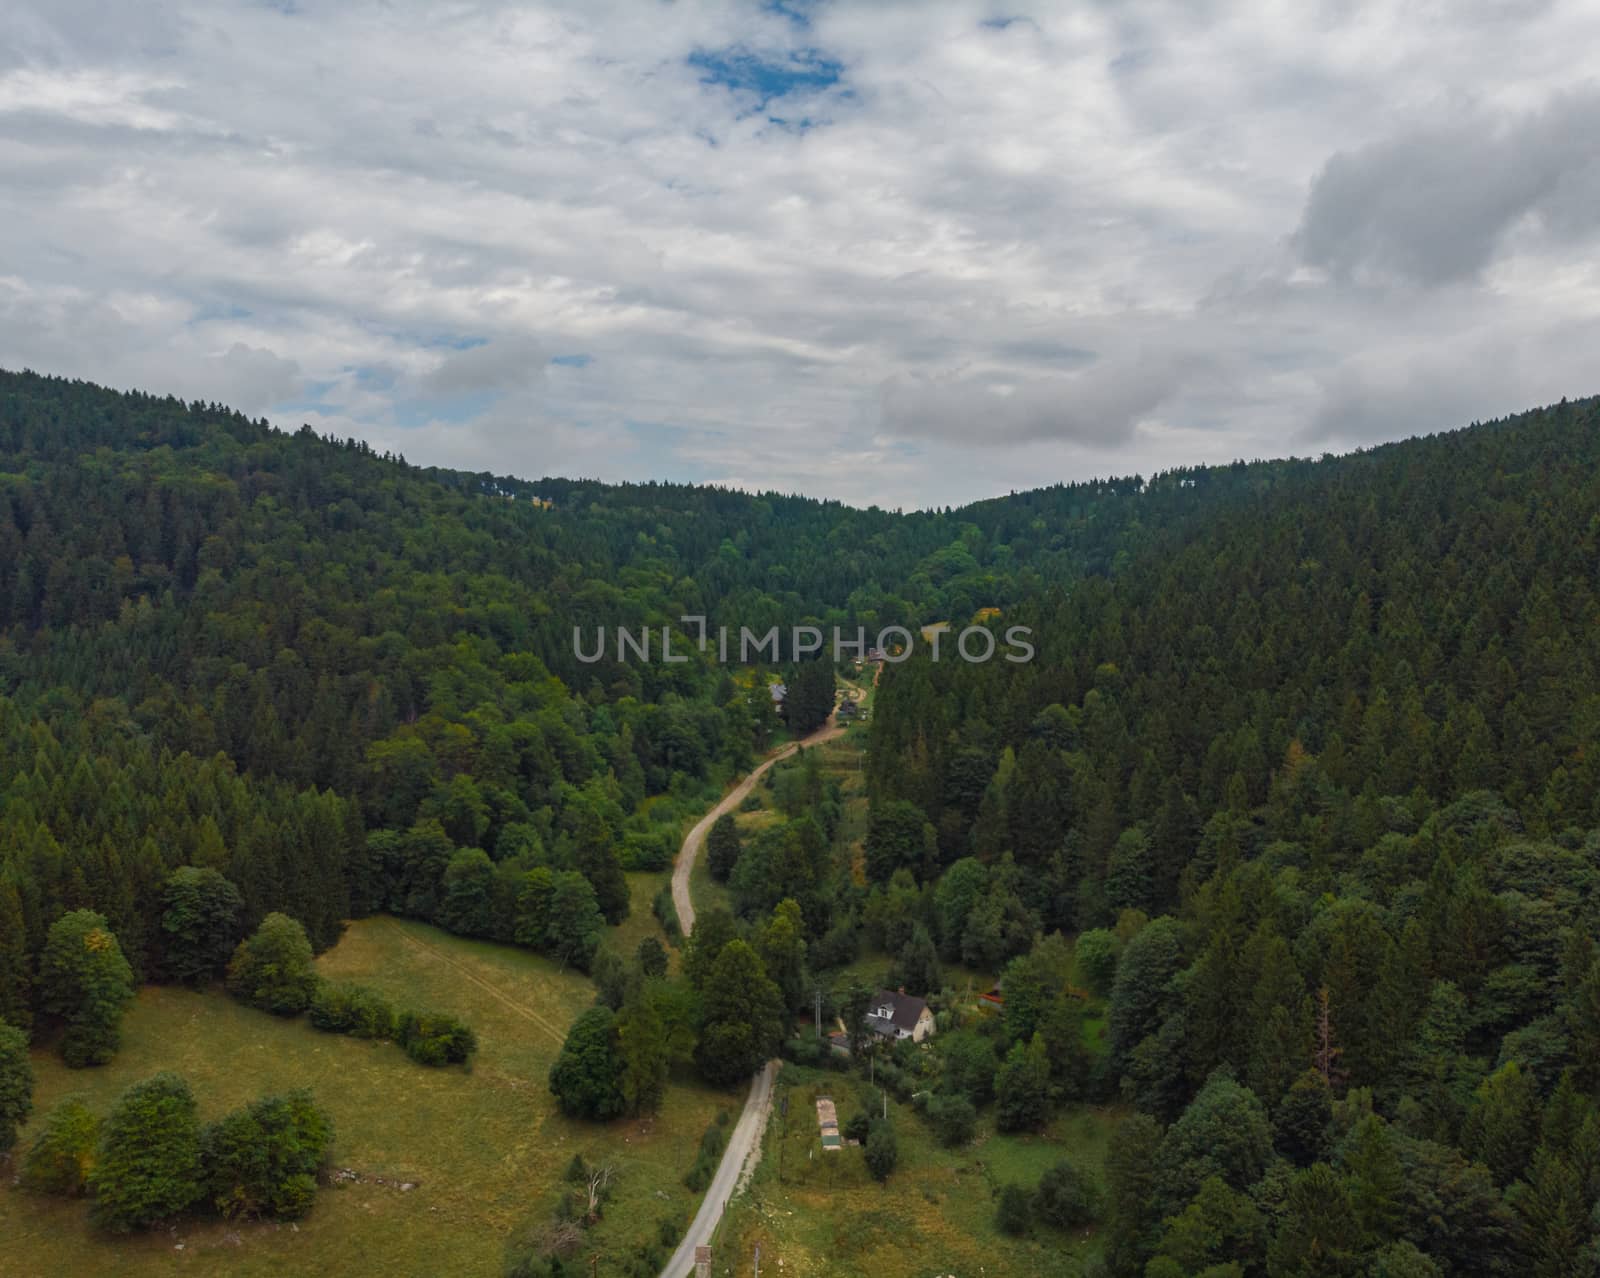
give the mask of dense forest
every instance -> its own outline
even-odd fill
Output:
[[[53,920],[73,908],[103,911],[138,977],[161,974],[157,922],[165,876],[183,864],[219,868],[244,894],[243,931],[278,909],[300,920],[319,949],[334,941],[342,918],[382,908],[513,940],[519,876],[536,866],[585,874],[608,921],[628,908],[619,870],[665,865],[704,785],[745,766],[776,726],[764,688],[697,651],[683,615],[764,632],[770,625],[911,626],[1030,595],[1040,580],[1092,571],[1142,534],[1134,480],[1067,487],[966,511],[901,515],[797,498],[668,485],[614,486],[420,470],[355,442],[284,433],[221,408],[26,374],[0,374],[0,1015],[31,1021],[30,974]],[[573,630],[673,626],[685,663],[576,659]],[[1173,523],[1199,508],[1191,491],[1174,487],[1163,508]]]
[[[676,1067],[731,1085],[769,1056],[818,983],[871,947],[892,956],[891,980],[950,1012],[940,964],[1003,972],[1004,1014],[877,1066],[951,1145],[971,1139],[976,1112],[1021,1132],[1081,1100],[1125,1103],[1103,1186],[1084,1187],[1070,1166],[1005,1211],[1098,1226],[1110,1274],[1593,1274],[1600,1206],[1600,683],[1600,406],[1589,400],[1338,458],[1233,464],[1041,489],[954,510],[903,513],[714,488],[537,480],[421,469],[357,443],[282,432],[224,408],[0,372],[0,1021],[69,1052],[97,976],[62,977],[51,942],[74,919],[123,967],[109,982],[213,978],[236,943],[293,919],[316,950],[334,943],[346,918],[384,910],[543,953],[593,972],[600,999],[573,1026],[549,1084],[566,1112],[596,1119],[652,1108]],[[618,956],[601,938],[631,908],[624,870],[668,865],[685,823],[783,731],[766,680],[784,678],[806,727],[832,702],[825,663],[724,666],[697,649],[684,615],[734,627],[962,624],[988,610],[1033,630],[1032,663],[930,661],[923,649],[882,669],[866,762],[870,809],[860,866],[839,855],[840,795],[806,758],[774,777],[775,822],[743,846],[730,824],[712,832],[707,857],[735,909],[703,912],[675,973],[655,942]],[[573,629],[671,627],[684,663],[578,659]],[[299,1006],[350,1033],[362,1019],[359,990],[317,996],[308,982]],[[1108,1051],[1086,1048],[1081,1024],[1090,1001],[1106,1008]],[[870,991],[846,982],[829,1003],[857,1026]],[[894,1164],[881,1132],[863,1134],[885,1176]],[[226,910],[200,909],[196,871]]]
[[[1600,1181],[1600,959],[1594,946],[1600,915],[1600,606],[1600,409],[1591,401],[1320,463],[1267,468],[1253,497],[1214,510],[1203,525],[1015,609],[1039,635],[1039,660],[1021,669],[912,660],[886,671],[872,732],[871,906],[908,916],[952,957],[1009,959],[1005,1019],[1013,1020],[1012,978],[1027,989],[1025,1023],[1011,1025],[1012,1052],[1039,1045],[1038,971],[1060,997],[1063,967],[1041,962],[1041,933],[1076,935],[1076,979],[1108,995],[1109,1056],[1090,1078],[1067,1083],[1138,1107],[1114,1139],[1103,1219],[1111,1274],[1593,1274]]]

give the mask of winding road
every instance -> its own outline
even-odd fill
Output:
[[[662,1272],[662,1278],[686,1278],[693,1274],[696,1248],[708,1245],[748,1163],[759,1146],[770,1108],[772,1087],[780,1062],[772,1059],[756,1074],[742,1113],[730,1137],[719,1167],[688,1231]],[[720,816],[736,810],[766,771],[801,748],[818,745],[842,735],[846,730],[831,716],[826,724],[808,736],[775,750],[717,803],[686,835],[676,861],[671,884],[673,901],[681,929],[686,938],[692,931],[696,918],[690,891],[691,874],[710,827]]]

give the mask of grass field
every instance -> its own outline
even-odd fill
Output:
[[[1092,1230],[1068,1234],[1041,1227],[1021,1240],[1001,1234],[994,1225],[996,1187],[1009,1182],[1033,1187],[1045,1170],[1063,1157],[1099,1177],[1115,1111],[1079,1107],[1058,1116],[1043,1136],[997,1135],[986,1115],[975,1143],[961,1150],[942,1150],[910,1107],[888,1102],[899,1148],[899,1167],[884,1185],[870,1179],[859,1147],[822,1154],[814,1105],[818,1095],[833,1098],[842,1124],[855,1110],[881,1104],[880,1094],[853,1076],[785,1066],[759,1168],[748,1193],[734,1201],[716,1241],[716,1272],[745,1273],[759,1242],[763,1271],[795,1278],[928,1278],[936,1274],[961,1278],[998,1278],[1003,1275],[1073,1276],[1100,1245]]]
[[[73,1072],[48,1053],[36,1053],[36,1120],[63,1095],[81,1094],[101,1113],[129,1083],[168,1068],[187,1076],[206,1119],[264,1092],[308,1085],[335,1118],[334,1166],[360,1172],[361,1181],[323,1187],[311,1217],[295,1226],[191,1223],[126,1240],[109,1240],[90,1229],[83,1204],[37,1199],[0,1183],[0,1274],[44,1278],[97,1274],[275,1274],[496,1275],[507,1239],[525,1220],[547,1216],[562,1173],[575,1152],[614,1161],[622,1174],[605,1220],[590,1235],[602,1274],[615,1271],[637,1242],[654,1237],[664,1216],[687,1222],[696,1202],[680,1182],[708,1122],[737,1099],[694,1084],[675,1084],[659,1118],[598,1127],[568,1121],[556,1113],[545,1081],[568,1024],[594,999],[588,979],[526,952],[458,938],[418,923],[377,917],[357,922],[317,964],[324,975],[372,985],[405,1004],[454,1011],[475,1027],[482,1045],[470,1071],[418,1067],[393,1046],[317,1033],[302,1018],[287,1022],[243,1007],[220,994],[147,986],[124,1021],[124,1045],[111,1066]],[[653,888],[640,883],[635,894],[646,913]]]

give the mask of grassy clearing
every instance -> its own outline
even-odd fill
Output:
[[[910,1107],[889,1102],[900,1154],[898,1169],[883,1186],[870,1179],[859,1147],[823,1155],[817,1130],[815,1099],[826,1095],[835,1101],[841,1123],[857,1110],[881,1105],[881,1095],[853,1076],[785,1066],[759,1169],[748,1193],[733,1203],[717,1240],[717,1273],[730,1262],[737,1274],[761,1244],[763,1269],[797,1278],[824,1274],[841,1278],[925,1278],[933,1274],[980,1278],[984,1275],[1072,1275],[1100,1246],[1093,1230],[1067,1234],[1040,1226],[1021,1240],[1001,1234],[994,1225],[995,1195],[1000,1184],[1015,1182],[1032,1187],[1046,1169],[1064,1156],[1099,1177],[1115,1111],[1078,1107],[1059,1116],[1043,1136],[996,1135],[986,1117],[973,1144],[961,1150],[942,1150]]]
[[[31,1275],[192,1273],[240,1275],[381,1273],[390,1275],[497,1274],[507,1237],[528,1218],[544,1218],[572,1154],[615,1161],[622,1174],[605,1220],[590,1236],[604,1275],[656,1231],[662,1218],[690,1219],[696,1199],[679,1183],[706,1126],[733,1099],[695,1083],[675,1084],[660,1117],[599,1127],[567,1121],[556,1112],[545,1081],[568,1025],[594,998],[588,979],[529,953],[462,939],[415,922],[378,918],[358,921],[318,963],[323,975],[370,984],[404,1004],[455,1011],[477,1030],[482,1049],[470,1070],[420,1068],[393,1046],[317,1033],[302,1019],[285,1022],[243,1007],[221,995],[157,987],[142,989],[125,1022],[124,1046],[111,1066],[74,1072],[39,1052],[35,1121],[62,1096],[78,1092],[103,1113],[127,1084],[168,1068],[189,1078],[206,1119],[264,1092],[308,1085],[336,1119],[334,1165],[359,1171],[362,1182],[322,1188],[313,1215],[296,1226],[195,1224],[124,1240],[110,1240],[91,1231],[83,1204],[34,1199],[0,1180],[0,1272]]]
[[[605,942],[625,958],[631,959],[641,941],[647,937],[653,937],[665,946],[669,944],[668,938],[654,912],[653,903],[659,892],[670,887],[671,871],[638,871],[626,873],[630,894],[630,914],[619,925],[607,929]]]

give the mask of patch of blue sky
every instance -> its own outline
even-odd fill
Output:
[[[744,47],[735,46],[718,50],[698,50],[688,57],[689,64],[701,72],[701,83],[725,88],[733,92],[753,95],[763,110],[774,100],[798,91],[819,91],[837,84],[843,73],[843,64],[812,47],[777,57],[755,53]]]
[[[817,0],[767,0],[761,7],[766,11],[786,18],[796,27],[809,27],[811,23],[811,11],[817,7]]]
[[[576,353],[572,354],[564,354],[551,357],[549,363],[553,365],[581,369],[587,367],[594,362],[592,356],[586,353]]]

